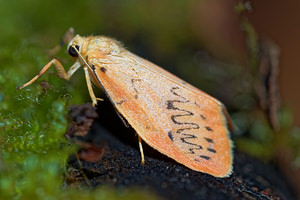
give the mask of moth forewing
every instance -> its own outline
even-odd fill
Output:
[[[101,59],[94,59],[90,61],[92,65],[95,65],[95,73],[98,77],[107,93],[111,98],[117,109],[137,132],[142,139],[151,146],[162,153],[174,159],[178,162],[192,169],[211,174],[215,176],[222,177],[228,176],[231,172],[232,159],[231,146],[231,141],[228,135],[229,134],[226,123],[226,117],[223,113],[223,107],[222,103],[194,87],[186,83],[177,77],[149,62],[133,54],[123,50],[121,54],[115,57],[111,56],[105,57],[112,59],[108,64],[102,64]],[[104,67],[107,70],[100,70]]]

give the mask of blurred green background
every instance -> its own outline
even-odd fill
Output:
[[[108,198],[113,199],[154,198],[154,194],[150,195],[146,192],[138,192],[134,189],[119,191],[107,188],[90,191],[86,189],[81,191],[64,187],[64,177],[67,157],[76,151],[76,146],[63,138],[68,124],[68,105],[81,104],[90,101],[84,78],[80,70],[67,82],[56,77],[54,68],[32,85],[18,92],[16,88],[31,79],[51,59],[47,54],[50,49],[57,45],[67,29],[72,26],[79,35],[105,35],[113,37],[122,42],[127,49],[161,66],[222,101],[228,108],[234,121],[239,129],[234,137],[237,147],[266,160],[271,160],[280,134],[275,135],[262,111],[258,109],[254,87],[257,53],[257,37],[250,24],[239,16],[239,10],[235,1],[208,5],[203,1],[188,0],[142,1],[135,0],[113,1],[98,1],[94,0],[78,1],[62,1],[54,0],[45,2],[36,0],[20,1],[12,0],[8,1],[0,0],[0,66],[0,150],[0,199],[54,199],[59,198],[70,199],[75,197],[83,199]],[[292,118],[289,111],[282,111],[280,119],[285,132],[291,132]],[[62,50],[55,56],[68,68],[72,63],[72,59]],[[299,138],[299,133],[295,130],[291,136]],[[46,80],[49,85],[39,84]],[[95,90],[99,97],[101,91]]]

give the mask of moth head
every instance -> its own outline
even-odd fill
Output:
[[[82,47],[85,43],[85,38],[80,36],[81,35],[76,35],[69,43],[67,49],[68,54],[73,57],[76,58],[79,56],[78,53],[78,52],[81,53]]]

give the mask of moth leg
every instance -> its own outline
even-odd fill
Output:
[[[53,64],[58,72],[57,76],[58,75],[61,78],[67,80],[71,79],[70,78],[79,67],[81,66],[79,62],[75,62],[70,68],[66,74],[64,67],[63,66],[57,59],[54,58],[42,68],[38,75],[37,75],[29,81],[26,83],[18,87],[17,88],[17,89],[21,89],[30,85],[45,73]]]
[[[88,69],[85,65],[84,69],[86,81],[89,93],[92,100],[92,105],[95,107],[97,104],[97,99],[93,91],[92,85],[90,77],[88,70]]]
[[[140,136],[138,136],[139,143],[139,147],[141,156],[141,164],[144,164],[145,162],[143,150],[142,144],[142,140]]]

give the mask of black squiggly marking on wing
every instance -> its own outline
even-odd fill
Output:
[[[214,141],[210,138],[204,137],[205,140],[210,143],[214,143]]]
[[[171,116],[171,119],[174,124],[181,125],[188,125],[188,127],[181,128],[176,131],[176,133],[181,135],[182,136],[180,139],[182,142],[192,146],[194,146],[188,149],[191,154],[195,154],[195,150],[201,150],[204,148],[200,145],[192,142],[197,136],[187,133],[190,130],[195,129],[199,129],[200,127],[197,123],[191,122],[184,122],[180,121],[180,117],[192,116],[194,113],[190,111],[183,109],[180,108],[175,105],[177,103],[182,104],[190,102],[189,100],[188,100],[184,97],[178,94],[176,91],[180,87],[174,87],[171,89],[171,93],[180,98],[182,100],[168,100],[167,103],[167,109],[176,110],[183,112],[182,114],[175,114]],[[169,136],[171,140],[174,138],[172,134],[175,134],[171,132],[169,132]]]
[[[131,79],[132,86],[136,94],[134,96],[135,99],[139,98],[138,97],[139,92],[138,91],[135,85],[136,82],[141,81],[141,79]]]
[[[204,120],[208,119],[204,116],[205,115],[200,114],[200,117]]]
[[[216,153],[216,150],[211,148],[207,148],[207,150],[213,153]]]
[[[211,127],[207,126],[205,127],[208,131],[213,132],[213,129]]]
[[[106,73],[107,69],[104,67],[100,67],[100,70],[104,73]]]
[[[126,103],[126,100],[122,100],[118,102],[115,103],[118,105],[122,105],[125,101]]]
[[[204,159],[209,160],[211,158],[208,156],[200,155],[200,157]]]
[[[174,141],[173,135],[171,130],[170,132],[169,130],[168,135],[168,137],[172,140],[170,141]]]
[[[94,73],[95,73],[95,66],[93,65],[91,65],[91,68]]]

